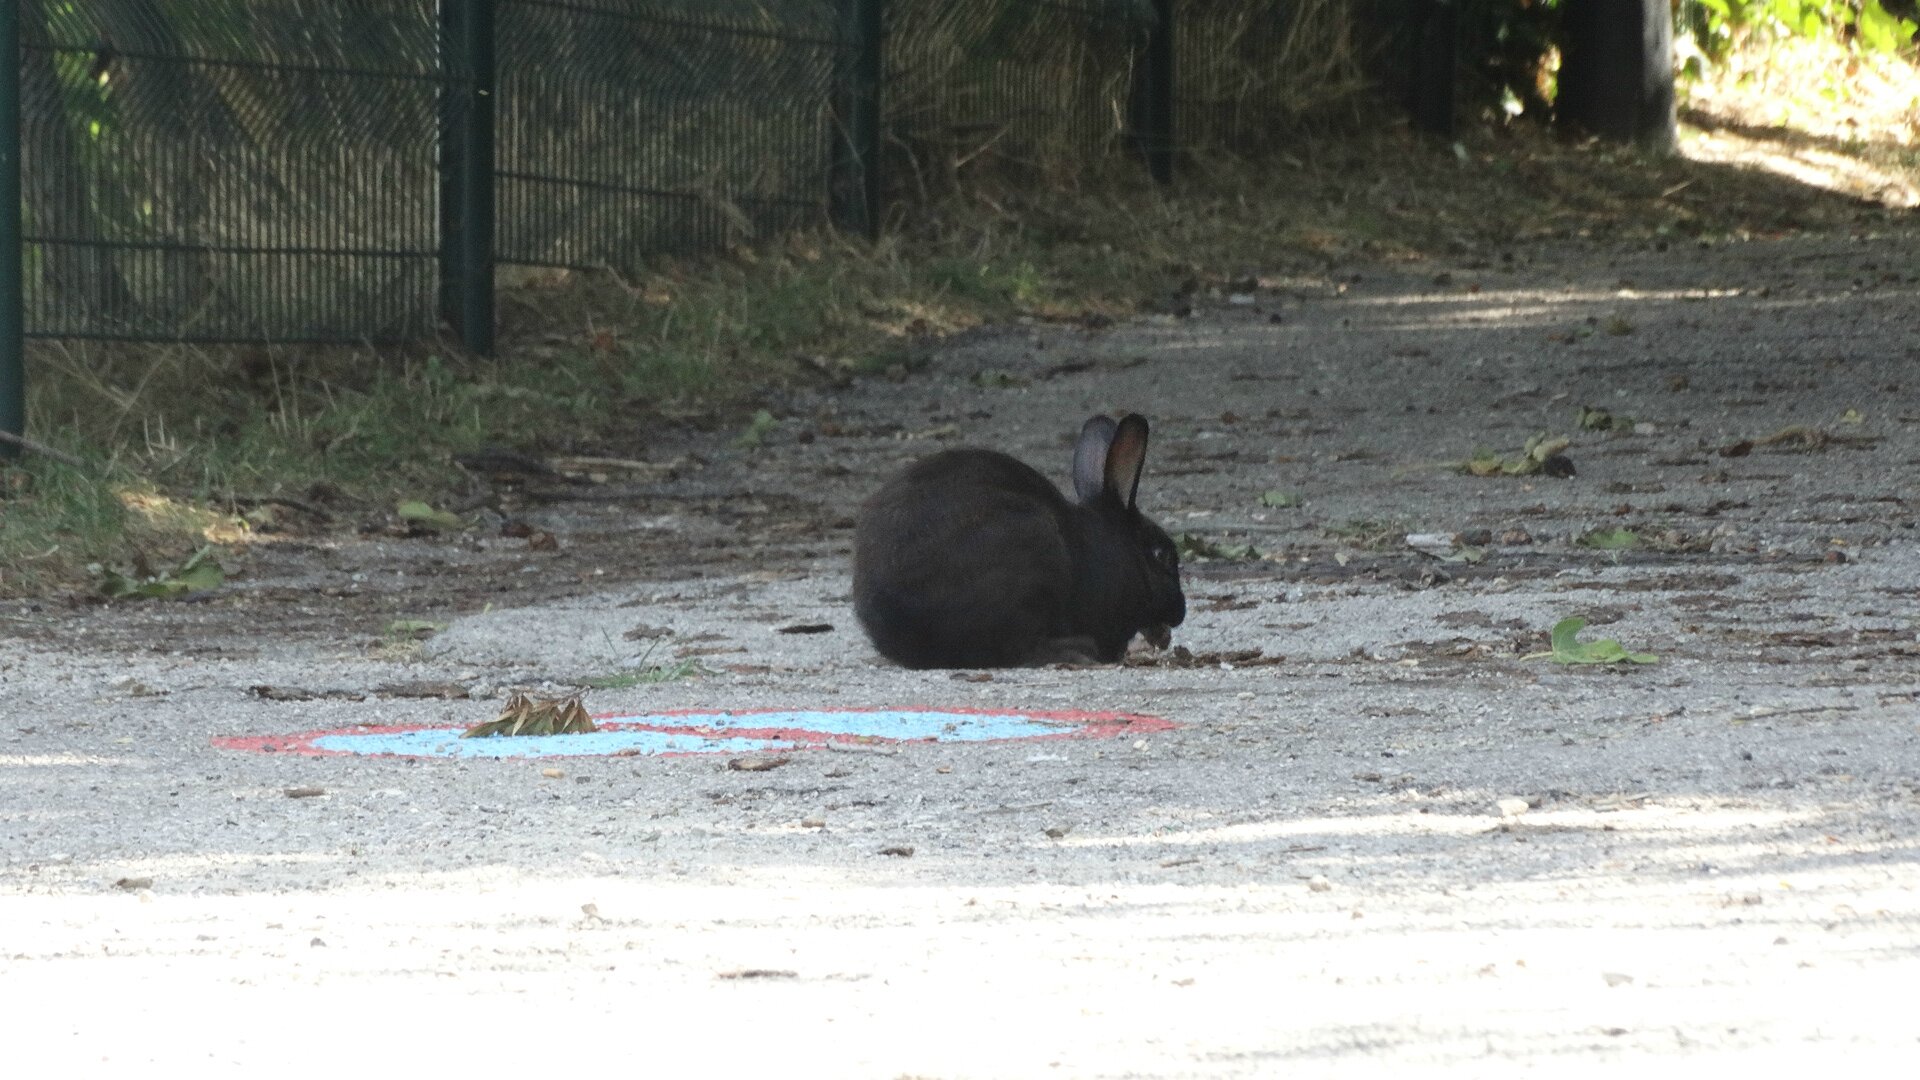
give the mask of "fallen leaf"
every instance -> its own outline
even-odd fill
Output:
[[[734,441],[736,446],[744,449],[757,447],[762,444],[766,436],[776,425],[776,420],[769,411],[762,409],[756,411],[747,426]]]
[[[1575,539],[1574,543],[1579,546],[1600,550],[1623,550],[1641,547],[1642,540],[1638,533],[1630,529],[1616,528],[1593,530]]]
[[[145,564],[141,560],[131,576],[111,569],[102,569],[100,591],[109,598],[171,598],[185,594],[218,588],[225,580],[224,570],[212,555],[211,546],[203,546],[176,567],[156,573],[148,573],[141,569]]]
[[[1652,664],[1659,662],[1656,655],[1629,651],[1617,640],[1604,639],[1589,643],[1577,642],[1577,635],[1587,624],[1587,620],[1575,616],[1559,621],[1551,630],[1551,652],[1544,654],[1533,654],[1528,658],[1545,657],[1562,664],[1604,664],[1619,663]]]
[[[541,736],[592,733],[598,730],[577,697],[536,701],[523,693],[515,693],[509,699],[496,719],[476,725],[462,734],[461,738]]]
[[[465,526],[464,520],[457,515],[444,511],[437,510],[427,503],[419,500],[404,500],[396,505],[396,514],[399,519],[411,526],[429,531],[444,531],[459,530]]]

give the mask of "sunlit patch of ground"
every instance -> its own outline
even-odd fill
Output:
[[[1920,206],[1920,70],[1912,56],[1854,56],[1834,41],[1782,41],[1734,55],[1723,70],[1691,86],[1682,105],[1682,152],[1690,159],[1760,168],[1810,185],[1895,207]]]

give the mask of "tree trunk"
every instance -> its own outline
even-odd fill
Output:
[[[1562,50],[1557,116],[1561,124],[1611,140],[1635,143],[1654,153],[1672,153],[1676,148],[1670,0],[1564,0]]]

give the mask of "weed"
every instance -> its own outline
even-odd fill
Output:
[[[670,665],[657,665],[634,668],[601,677],[586,680],[584,684],[587,688],[601,690],[626,689],[637,686],[650,685],[674,681],[700,674],[702,669],[695,659],[682,659]]]
[[[1328,526],[1325,531],[1329,538],[1342,542],[1354,548],[1364,550],[1387,550],[1400,548],[1407,530],[1403,523],[1372,519],[1352,519],[1342,523]]]

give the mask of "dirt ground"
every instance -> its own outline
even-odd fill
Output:
[[[584,483],[521,477],[453,536],[365,534],[251,545],[223,589],[183,603],[12,602],[0,609],[0,978],[10,1059],[81,1074],[152,1062],[228,1070],[427,1062],[488,1070],[629,1061],[667,1075],[1203,1077],[1410,1068],[1434,1075],[1920,1065],[1920,619],[1920,251],[1914,234],[1860,231],[1722,243],[1490,251],[1446,264],[1346,265],[1195,300],[1192,312],[1103,327],[1039,324],[982,332],[932,351],[912,370],[768,403],[777,423],[747,446],[738,431],[642,430],[630,465],[591,465]],[[1143,411],[1155,423],[1141,505],[1193,545],[1185,573],[1190,612],[1171,653],[1138,652],[1125,667],[907,673],[877,660],[851,617],[847,554],[857,502],[908,459],[959,442],[1007,449],[1064,482],[1071,436],[1092,411]],[[729,770],[730,755],[473,760],[252,753],[215,747],[217,737],[492,719],[512,688],[583,694],[591,712],[907,706],[1111,710],[1173,720],[1176,729],[1110,739],[855,745],[797,751],[771,771]],[[1471,476],[1452,466],[1483,448],[1511,456],[1536,432],[1566,437],[1576,476]],[[1658,663],[1566,667],[1534,655],[1569,615]],[[604,690],[594,680],[677,664],[678,678]],[[1607,409],[1619,430],[1580,430],[1580,407]],[[392,629],[397,619],[449,624],[422,642]],[[1597,549],[1581,539],[1621,528],[1640,546]]]

